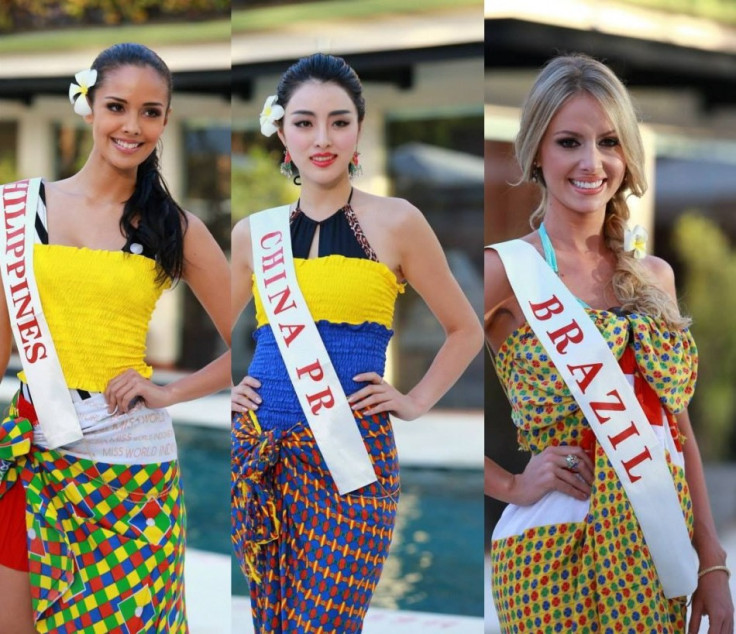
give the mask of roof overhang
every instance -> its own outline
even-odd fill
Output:
[[[307,21],[300,24],[289,24],[276,31],[251,32],[234,35],[232,49],[233,71],[233,92],[246,100],[253,94],[255,79],[265,75],[278,75],[299,59],[317,52],[331,53],[345,57],[364,81],[389,83],[404,89],[413,87],[415,67],[420,63],[482,57],[484,51],[482,17],[479,8],[462,8],[408,15],[384,15],[371,20],[347,20],[331,22]]]
[[[0,100],[14,100],[29,103],[38,95],[65,95],[75,73],[91,64],[97,51],[67,53],[50,53],[43,55],[10,55],[0,56]],[[231,83],[229,42],[185,46],[162,47],[156,50],[167,63],[173,74],[176,93],[216,94],[229,100]]]
[[[569,0],[569,12],[554,3],[556,13],[524,11],[524,7],[531,4],[526,0],[519,0],[520,7],[518,11],[494,12],[486,10],[485,29],[485,69],[527,69],[536,71],[553,56],[571,52],[584,52],[605,61],[629,86],[694,89],[701,95],[704,108],[736,104],[736,29],[697,18],[642,10],[613,3],[600,3],[597,12],[590,11],[591,3],[578,0]],[[615,14],[600,11],[607,7],[616,9],[616,19],[605,19]],[[569,17],[577,14],[578,20]]]

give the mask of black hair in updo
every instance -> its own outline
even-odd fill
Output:
[[[304,83],[311,80],[325,83],[329,82],[337,84],[347,92],[356,107],[359,122],[363,121],[365,114],[365,104],[362,85],[356,72],[340,57],[320,53],[316,53],[308,57],[304,57],[291,66],[282,76],[277,87],[278,104],[285,108],[295,91]]]
[[[187,224],[186,217],[182,209],[173,199],[160,173],[158,153],[155,149],[138,167],[135,188],[131,197],[126,201],[120,223],[128,245],[133,242],[141,243],[145,253],[153,254],[159,270],[158,280],[161,284],[166,278],[175,281],[181,277],[184,264],[183,239]],[[101,52],[93,62],[92,69],[98,70],[97,81],[89,90],[88,97],[93,103],[96,89],[103,84],[108,73],[124,66],[150,67],[163,79],[167,87],[168,98],[166,109],[170,106],[173,85],[171,72],[163,60],[148,47],[136,43],[120,43],[112,46]]]

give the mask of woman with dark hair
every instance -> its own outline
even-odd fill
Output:
[[[172,86],[171,72],[152,50],[138,44],[117,44],[103,51],[89,70],[78,73],[69,93],[75,109],[92,128],[93,147],[83,169],[69,178],[54,182],[31,179],[3,186],[1,191],[4,216],[3,257],[2,363],[7,365],[12,331],[23,363],[22,386],[0,428],[0,630],[5,634],[89,632],[187,632],[183,582],[184,556],[184,511],[173,428],[165,406],[205,395],[228,385],[229,352],[195,373],[160,387],[149,380],[153,370],[144,361],[147,327],[160,293],[181,279],[190,286],[224,338],[229,341],[229,301],[218,290],[229,275],[227,260],[202,222],[173,201],[159,173],[156,148],[169,118]]]
[[[645,253],[646,232],[639,227],[628,230],[628,196],[646,192],[643,146],[633,105],[623,84],[607,66],[584,55],[554,57],[539,74],[525,102],[515,146],[524,181],[538,184],[542,200],[532,216],[533,232],[520,239],[488,247],[485,253],[485,330],[497,372],[510,401],[521,448],[533,454],[523,472],[515,475],[486,458],[485,493],[509,504],[494,531],[491,550],[493,596],[503,632],[616,632],[685,633],[687,595],[693,593],[690,633],[697,632],[703,615],[709,616],[709,633],[733,633],[733,608],[728,587],[729,572],[710,511],[702,465],[687,411],[697,376],[697,353],[687,319],[678,310],[673,271],[665,261]]]
[[[421,213],[406,201],[372,195],[352,187],[351,178],[359,169],[358,146],[365,109],[361,84],[355,72],[341,58],[319,54],[299,60],[281,78],[276,95],[268,99],[260,120],[265,135],[277,132],[286,149],[281,171],[302,186],[296,204],[251,215],[233,228],[233,322],[253,296],[256,303],[256,349],[247,375],[233,390],[233,537],[236,554],[250,583],[253,618],[258,633],[359,632],[386,557],[394,525],[399,488],[396,450],[388,413],[409,421],[427,412],[458,378],[481,347],[481,329],[473,310],[450,272],[439,243]],[[446,339],[426,374],[408,394],[402,394],[383,379],[395,301],[407,281],[419,292],[446,331]]]

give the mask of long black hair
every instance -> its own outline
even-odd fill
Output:
[[[158,267],[158,282],[163,283],[167,278],[176,281],[182,276],[184,262],[183,239],[187,224],[186,214],[174,200],[160,172],[158,155],[156,149],[138,166],[134,193],[125,203],[119,226],[126,237],[126,245],[136,242],[143,246],[143,253],[153,255]],[[173,84],[171,72],[163,60],[149,48],[137,43],[120,43],[107,48],[98,55],[91,66],[98,72],[96,84],[89,89],[88,97],[93,103],[95,89],[104,83],[106,74],[123,66],[150,67],[166,82],[168,96],[167,111],[170,104]]]

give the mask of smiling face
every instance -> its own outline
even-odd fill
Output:
[[[540,144],[537,156],[537,162],[541,168],[548,195],[547,212],[604,213],[608,202],[620,188],[626,172],[626,163],[623,150],[611,120],[595,98],[587,93],[582,93],[568,99],[560,108],[550,122]]]
[[[347,92],[335,83],[311,80],[304,83],[296,89],[287,103],[279,135],[299,171],[302,183],[312,182],[322,185],[331,185],[348,178],[348,165],[357,147],[360,129],[356,107]]]
[[[135,170],[154,150],[167,122],[170,97],[166,81],[153,68],[146,66],[124,65],[106,72],[102,82],[95,87],[92,114],[84,117],[92,125],[94,145],[92,154],[121,172]]]

